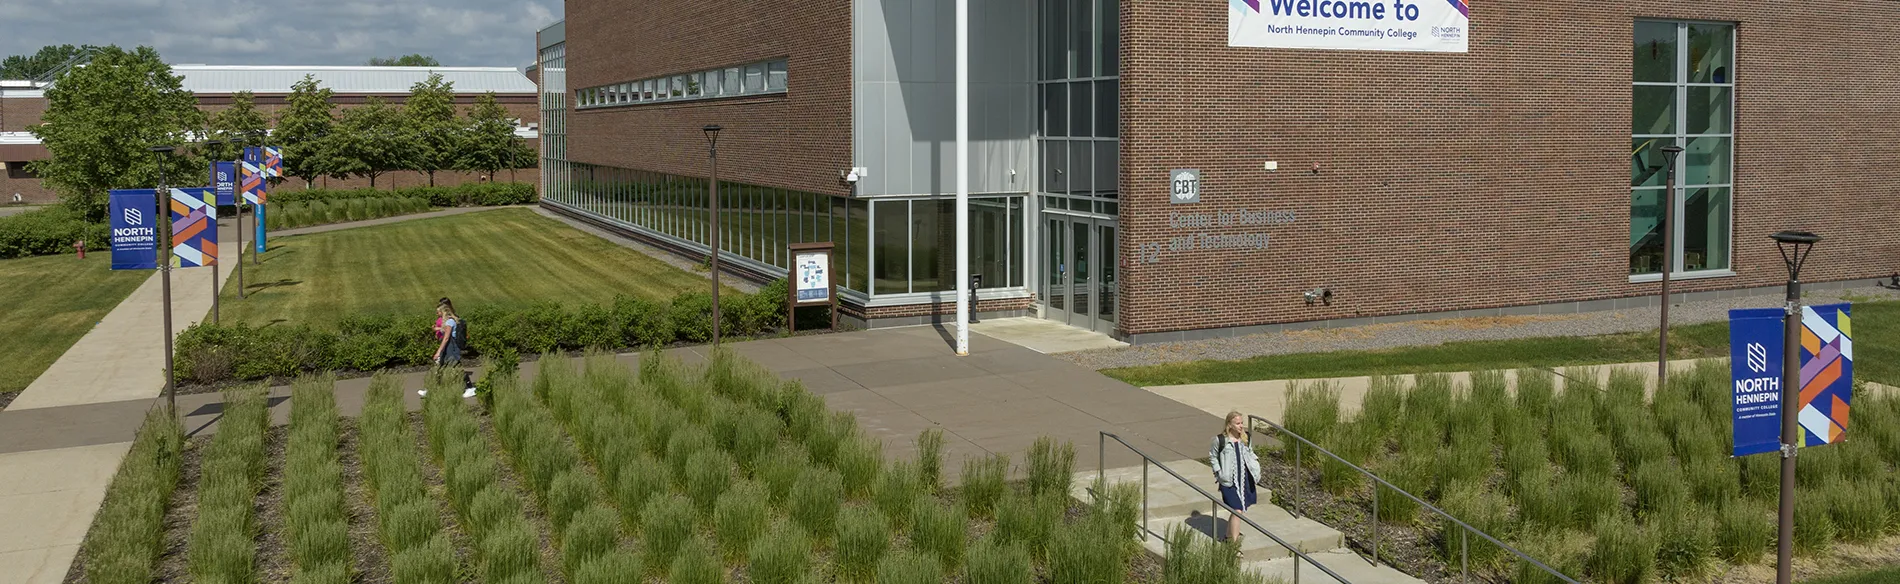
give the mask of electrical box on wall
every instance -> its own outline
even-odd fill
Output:
[[[1276,171],[1279,165],[1277,161],[1270,161],[1264,161],[1264,169],[1267,171]]]

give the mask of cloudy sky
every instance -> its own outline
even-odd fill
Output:
[[[419,53],[433,56],[446,66],[524,66],[534,60],[534,32],[559,19],[564,5],[557,0],[0,0],[0,56],[34,53],[43,45],[74,44],[153,46],[172,64],[301,65],[361,65],[371,58]]]

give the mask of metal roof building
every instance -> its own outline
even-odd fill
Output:
[[[519,70],[511,67],[393,67],[371,66],[253,66],[188,64],[171,66],[173,73],[182,77],[183,88],[198,95],[235,93],[248,90],[256,94],[289,94],[293,85],[308,75],[314,76],[325,87],[340,95],[408,94],[415,83],[423,82],[432,74],[439,74],[452,85],[457,94],[478,94],[485,93],[535,95],[537,90],[536,84]]]

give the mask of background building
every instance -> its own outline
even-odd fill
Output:
[[[1769,292],[1787,275],[1767,234],[1784,229],[1812,230],[1827,237],[1803,273],[1812,286],[1862,282],[1899,270],[1900,70],[1885,63],[1882,42],[1900,32],[1900,5],[1838,1],[1820,10],[1784,11],[1767,2],[1644,2],[1609,7],[1562,0],[1470,5],[1468,30],[1431,29],[1433,36],[1462,39],[1461,53],[1237,47],[1228,26],[1245,2],[1122,3],[1115,0],[971,0],[972,273],[983,275],[980,313],[1033,314],[1139,342],[1242,334],[1286,327],[1437,317],[1558,313],[1652,304],[1666,255],[1685,299]],[[947,0],[799,0],[738,11],[707,11],[673,0],[627,6],[596,0],[571,0],[566,21],[540,34],[544,127],[544,165],[549,205],[690,254],[705,254],[707,145],[699,126],[719,123],[725,250],[759,278],[782,274],[785,242],[827,240],[839,243],[850,314],[876,325],[925,322],[949,311],[953,274],[953,3]],[[1664,192],[1662,145],[1682,146],[1676,191]],[[1196,184],[1194,203],[1171,202],[1181,184]],[[855,184],[839,178],[855,167],[869,173]]]
[[[197,65],[172,65],[173,74],[182,77],[182,87],[196,96],[200,109],[209,114],[229,106],[235,93],[251,91],[257,111],[273,125],[294,85],[309,74],[334,93],[331,102],[338,105],[338,111],[363,104],[373,95],[400,107],[414,85],[437,73],[453,86],[458,113],[466,114],[480,95],[493,91],[497,100],[517,121],[517,137],[538,143],[536,84],[520,71],[510,67],[265,66]],[[51,202],[57,195],[26,170],[26,163],[51,156],[28,129],[41,123],[41,115],[46,110],[45,84],[26,81],[0,81],[0,163],[7,167],[0,179],[0,202],[11,202],[17,192],[25,202]],[[396,171],[378,176],[377,188],[393,188],[428,184],[426,175],[413,171]],[[436,185],[450,185],[480,180],[476,173],[444,171],[436,173]],[[329,179],[317,180],[317,188],[367,188],[368,178]],[[276,188],[302,189],[302,181],[290,180]],[[532,180],[532,172],[519,175],[521,180]]]

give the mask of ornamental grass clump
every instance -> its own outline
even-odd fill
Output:
[[[337,453],[338,425],[332,378],[303,378],[293,384],[291,424],[285,455],[285,504],[287,512],[286,533],[291,549],[293,571],[299,573],[328,573],[330,566],[340,567],[347,575],[350,556],[347,538],[347,522],[344,515],[342,468]]]
[[[800,474],[789,500],[788,515],[819,543],[830,541],[834,532],[837,515],[843,499],[842,480],[837,472],[821,467],[809,467]]]
[[[1510,508],[1505,498],[1487,489],[1480,482],[1454,483],[1447,487],[1440,501],[1440,506],[1448,514],[1493,537],[1504,538],[1511,523]],[[1500,565],[1506,552],[1487,541],[1464,548],[1459,532],[1465,528],[1452,524],[1447,524],[1440,539],[1442,557],[1448,561],[1462,561],[1468,557],[1471,564],[1485,566]],[[1482,540],[1473,533],[1471,539]]]
[[[1366,476],[1348,464],[1365,464],[1379,445],[1376,431],[1363,428],[1364,424],[1356,422],[1345,422],[1333,426],[1318,440],[1339,458],[1316,453],[1311,457],[1320,459],[1320,482],[1323,489],[1335,494],[1341,494],[1363,487],[1367,481]]]
[[[676,486],[687,489],[693,488],[690,482],[692,477],[688,475],[693,456],[703,451],[716,449],[712,436],[700,427],[689,424],[683,424],[675,429],[671,437],[667,442],[664,454],[664,460],[670,467],[670,473],[676,482]]]
[[[537,534],[526,520],[510,519],[491,527],[476,548],[479,555],[480,571],[484,581],[492,583],[503,582],[526,575],[537,583],[542,579],[538,564],[540,545]]]
[[[1832,508],[1831,497],[1820,495],[1796,497],[1794,520],[1794,546],[1799,551],[1812,554],[1826,552],[1839,535],[1839,528],[1831,514]]]
[[[628,581],[630,577],[645,573],[645,568],[640,557],[634,553],[616,550],[607,553],[583,564],[579,570],[570,580],[573,584],[622,584]]]
[[[641,527],[639,538],[647,567],[663,573],[670,568],[681,543],[693,535],[696,520],[691,504],[684,496],[676,494],[653,497],[642,511],[641,515],[644,521]]]
[[[777,417],[771,413],[752,408],[746,408],[741,410],[734,432],[734,441],[733,452],[741,467],[748,472],[754,471],[759,465],[761,458],[771,452],[784,431],[784,427]]]
[[[1616,509],[1602,512],[1592,529],[1596,539],[1587,562],[1587,572],[1598,581],[1616,584],[1637,584],[1647,581],[1654,572],[1658,546],[1654,534],[1636,525],[1624,511]]]
[[[1051,542],[1048,554],[1047,569],[1049,580],[1052,584],[1120,584],[1125,580],[1127,560],[1133,552],[1129,529],[1117,523],[1104,508],[1097,507],[1083,520],[1057,531]]]
[[[883,448],[882,441],[875,437],[855,433],[850,437],[844,440],[835,456],[835,466],[841,476],[846,496],[853,500],[865,500],[871,496],[877,484],[877,480],[883,465]]]
[[[883,558],[878,565],[876,579],[877,584],[936,584],[943,581],[945,570],[937,556],[910,550],[900,550]]]
[[[1057,528],[1061,525],[1068,498],[1065,494],[1048,494],[1039,496],[1011,493],[999,506],[996,521],[996,529],[992,533],[999,543],[1022,544],[1029,553],[1039,561],[1045,559],[1049,544]]]
[[[1518,538],[1516,546],[1528,556],[1547,566],[1549,570],[1513,556],[1515,568],[1511,581],[1515,584],[1558,584],[1566,582],[1559,575],[1581,581],[1584,576],[1584,564],[1589,552],[1588,537],[1579,532],[1566,530],[1529,530]]]
[[[641,513],[650,499],[670,492],[671,481],[668,467],[643,452],[630,457],[619,474],[617,483],[613,486],[612,495],[626,525],[638,525],[642,523]]]
[[[848,582],[868,583],[873,581],[877,564],[889,549],[892,529],[889,521],[875,507],[853,506],[844,509],[838,518],[837,537],[834,556],[841,576]]]
[[[1771,512],[1756,504],[1747,502],[1737,502],[1721,509],[1716,513],[1714,543],[1715,554],[1728,563],[1739,565],[1748,565],[1759,561],[1775,537],[1775,526]]]
[[[1202,535],[1186,525],[1177,525],[1170,529],[1166,541],[1166,553],[1162,577],[1163,584],[1234,584],[1263,582],[1264,578],[1241,568],[1238,543],[1218,541]]]
[[[1047,436],[1041,436],[1032,444],[1026,455],[1028,491],[1033,497],[1049,493],[1067,496],[1071,488],[1074,473],[1075,451],[1073,444],[1065,441],[1059,442]]]
[[[588,563],[615,549],[619,539],[619,520],[617,515],[603,506],[596,504],[590,505],[573,515],[562,536],[561,553],[563,570],[572,578]]]
[[[1547,468],[1520,474],[1512,484],[1512,497],[1517,506],[1519,520],[1536,529],[1555,529],[1575,525],[1572,506],[1559,490],[1553,473]]]
[[[917,453],[916,462],[922,485],[927,492],[934,493],[942,488],[942,474],[944,438],[941,430],[931,427],[921,432],[915,441]]]
[[[962,512],[927,495],[915,504],[911,533],[911,547],[934,555],[941,565],[948,568],[962,566],[968,528],[968,517]]]
[[[1692,499],[1706,508],[1717,511],[1742,498],[1740,484],[1738,480],[1738,468],[1735,463],[1726,459],[1710,458],[1684,464],[1683,475],[1688,483]]]
[[[1361,401],[1361,408],[1357,420],[1378,432],[1381,441],[1388,440],[1403,418],[1404,396],[1404,388],[1403,379],[1391,376],[1382,375],[1371,378],[1367,390]]]
[[[781,521],[770,533],[754,542],[747,553],[747,573],[751,581],[760,584],[804,584],[810,576],[813,550],[807,535],[793,523]]]
[[[424,543],[396,553],[391,558],[391,568],[392,580],[396,582],[422,584],[454,584],[457,577],[452,545],[447,534],[440,534]]]
[[[1423,497],[1432,481],[1432,460],[1420,454],[1407,453],[1387,458],[1374,467],[1373,471],[1388,482],[1414,496]],[[1421,508],[1416,500],[1385,485],[1375,485],[1379,490],[1377,513],[1380,521],[1398,524],[1412,524],[1418,519]]]
[[[725,575],[723,567],[703,538],[694,536],[689,538],[681,544],[668,572],[668,584],[722,584]]]
[[[1009,467],[1009,459],[1005,454],[991,454],[986,456],[969,458],[964,461],[959,496],[969,517],[986,518],[993,517],[996,505],[1002,498],[1007,488],[1007,478]]]
[[[1650,517],[1646,527],[1656,534],[1657,552],[1657,570],[1665,579],[1678,582],[1706,581],[1715,554],[1714,523],[1705,509],[1693,504],[1685,504]]]
[[[736,472],[736,465],[730,455],[723,451],[714,449],[707,449],[693,453],[685,469],[684,488],[700,513],[712,513],[720,496],[731,484]]]
[[[714,515],[715,532],[721,552],[728,561],[737,562],[743,558],[754,542],[768,527],[771,517],[765,488],[754,481],[741,479],[719,496]]]
[[[1630,473],[1629,483],[1636,494],[1637,510],[1645,516],[1669,512],[1684,504],[1688,498],[1688,488],[1683,480],[1681,472],[1667,461],[1651,461],[1643,464]]]
[[[804,448],[795,444],[787,442],[782,444],[770,455],[760,460],[755,476],[759,478],[767,488],[771,502],[774,506],[783,507],[787,505],[801,475],[811,464]]]
[[[1332,429],[1340,423],[1339,392],[1326,382],[1295,382],[1289,393],[1284,425],[1289,431],[1312,440],[1319,441],[1330,434]]]
[[[1031,584],[1034,580],[1033,564],[1027,548],[1021,543],[1005,543],[992,536],[986,536],[976,542],[970,549],[965,568],[965,582],[972,584]]]
[[[923,492],[922,480],[918,473],[916,463],[909,461],[898,461],[890,466],[880,477],[874,500],[878,508],[899,528],[908,527],[913,504]]]
[[[1569,471],[1559,478],[1556,487],[1559,498],[1568,504],[1570,520],[1568,525],[1575,528],[1587,530],[1599,520],[1598,515],[1607,509],[1622,509],[1621,494],[1614,478],[1606,475],[1594,475]]]
[[[1838,530],[1839,541],[1853,543],[1868,543],[1880,537],[1888,522],[1885,498],[1881,492],[1878,475],[1854,481],[1840,480],[1826,491],[1830,504],[1830,515]]]
[[[566,531],[574,516],[600,498],[598,485],[592,474],[580,469],[574,469],[558,474],[553,480],[546,498],[548,502],[547,508],[550,525],[557,538]]]

